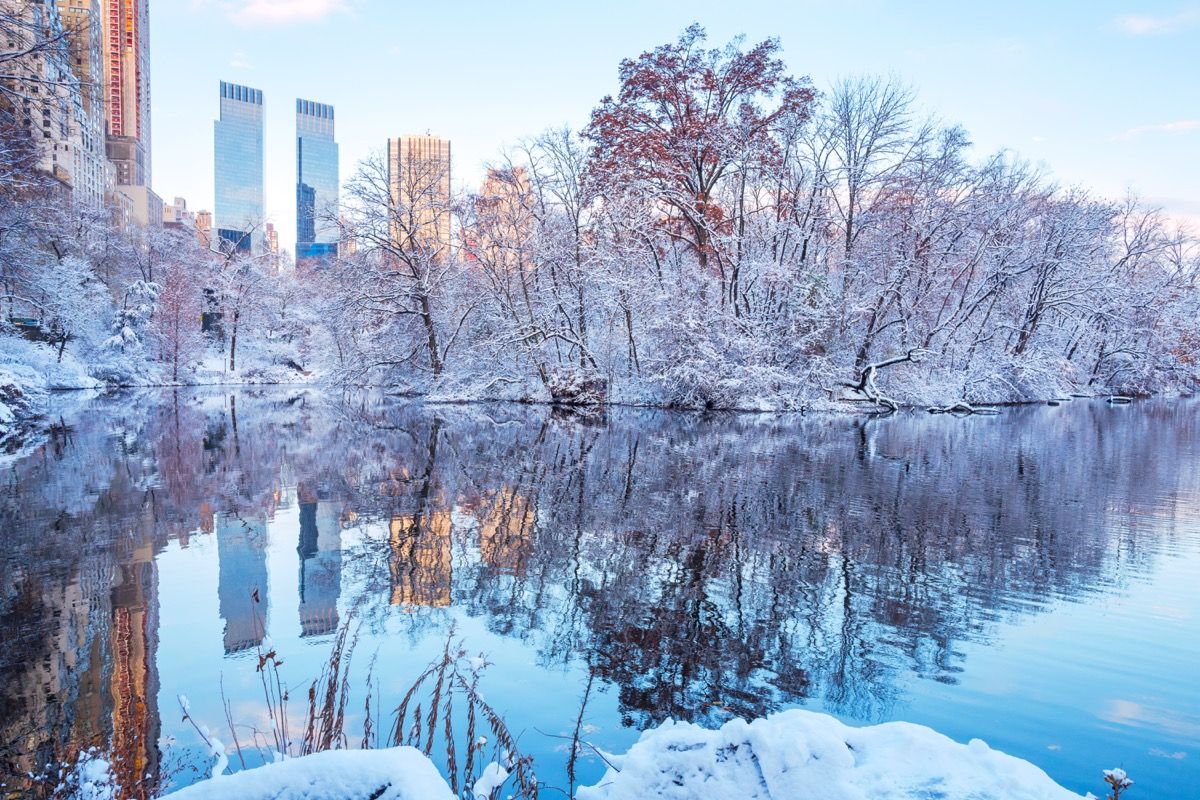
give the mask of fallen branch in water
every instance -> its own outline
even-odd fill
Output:
[[[877,405],[887,409],[891,412],[900,409],[900,403],[892,398],[884,395],[878,388],[875,379],[879,370],[906,362],[919,363],[919,356],[929,351],[919,348],[909,349],[906,354],[889,358],[866,365],[860,372],[856,381],[852,382],[844,381],[840,385],[851,389]]]
[[[976,415],[996,415],[1000,412],[991,408],[973,406],[964,401],[959,401],[950,405],[940,407],[936,406],[931,406],[927,408],[928,413],[933,414]]]

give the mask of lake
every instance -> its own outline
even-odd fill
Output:
[[[410,684],[451,639],[487,659],[479,690],[504,717],[549,788],[597,781],[604,764],[587,751],[567,770],[574,735],[605,751],[624,751],[644,729],[671,717],[711,725],[792,707],[824,711],[857,725],[899,719],[928,725],[962,742],[974,737],[1038,765],[1072,791],[1101,793],[1100,769],[1122,765],[1136,781],[1129,800],[1195,796],[1200,783],[1200,401],[1148,400],[1121,407],[1090,399],[966,419],[906,412],[888,417],[727,415],[623,409],[584,413],[514,405],[435,405],[333,396],[306,390],[140,392],[87,400],[65,397],[44,446],[4,465],[0,493],[0,675],[0,781],[16,787],[25,773],[92,744],[118,755],[117,775],[180,786],[203,777],[212,759],[179,703],[186,696],[191,718],[229,745],[232,718],[248,765],[261,762],[250,743],[270,737],[257,654],[273,649],[297,710],[344,625],[356,639],[345,728],[351,746],[361,741],[367,684],[385,708],[377,732]]]

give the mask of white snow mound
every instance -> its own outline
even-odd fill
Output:
[[[734,719],[716,730],[670,721],[645,732],[625,756],[609,757],[613,764],[597,785],[579,789],[578,800],[788,800],[814,796],[825,800],[928,800],[935,797],[959,800],[1081,800],[1080,796],[1064,789],[1033,764],[992,749],[977,738],[964,746],[925,726],[899,722],[852,728],[825,714],[794,710],[749,722]]]
[[[381,750],[346,750],[322,752],[209,779],[168,795],[171,800],[369,800],[454,800],[454,795],[431,761],[413,747],[395,747]]]

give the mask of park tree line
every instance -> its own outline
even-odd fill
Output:
[[[610,401],[694,407],[803,408],[849,399],[875,408],[1047,399],[1068,391],[1132,394],[1195,389],[1197,378],[1200,252],[1195,236],[1135,198],[1104,198],[1063,186],[1010,151],[980,156],[963,129],[923,114],[912,89],[894,79],[859,75],[822,88],[786,70],[777,40],[710,47],[701,27],[692,25],[678,39],[620,63],[618,92],[600,100],[583,130],[550,129],[500,153],[475,191],[446,193],[448,163],[409,157],[397,180],[383,155],[366,158],[342,189],[341,206],[326,212],[343,234],[339,255],[316,267],[274,269],[240,248],[208,249],[173,231],[128,235],[21,180],[8,165],[0,192],[0,279],[9,316],[24,302],[55,335],[60,354],[74,349],[103,380],[138,382],[151,374],[184,383],[216,348],[226,374],[315,375],[341,385],[383,385],[442,398],[499,397],[573,402]],[[21,142],[5,136],[5,164],[20,160]],[[221,322],[205,339],[195,321],[208,312]]]
[[[703,29],[693,25],[676,40],[621,63],[619,92],[600,101],[582,132],[554,129],[511,148],[492,165],[481,190],[449,200],[459,230],[452,256],[428,248],[429,236],[380,236],[388,218],[409,213],[383,191],[378,162],[369,162],[350,185],[346,234],[373,231],[335,273],[335,292],[356,333],[336,374],[400,383],[425,391],[706,406],[801,406],[848,398],[881,406],[1041,399],[1067,391],[1142,393],[1196,385],[1198,242],[1159,211],[1130,198],[1108,199],[1063,186],[1008,151],[978,158],[965,131],[921,114],[911,89],[892,79],[853,76],[823,90],[787,73],[776,41],[708,48]],[[432,176],[424,189],[406,193],[413,203],[443,204]]]

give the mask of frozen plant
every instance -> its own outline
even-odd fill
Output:
[[[1112,790],[1108,796],[1108,800],[1120,800],[1121,794],[1134,785],[1134,781],[1128,777],[1126,772],[1121,767],[1108,770],[1104,770],[1104,780],[1110,786]]]

